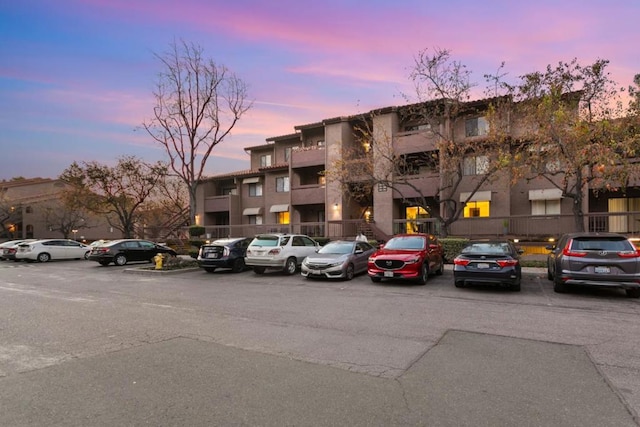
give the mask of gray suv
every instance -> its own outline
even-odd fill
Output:
[[[591,286],[600,287],[613,287],[625,289],[627,297],[640,298],[640,252],[626,236],[613,233],[583,233],[564,234],[558,241],[557,245],[547,246],[550,251],[547,260],[547,271],[548,279],[554,281],[554,291],[560,293],[567,292],[573,287]]]

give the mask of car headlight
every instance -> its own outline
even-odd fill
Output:
[[[405,264],[412,264],[421,262],[421,258],[419,257],[416,257],[409,259],[405,261]]]
[[[328,264],[328,267],[332,267],[341,266],[343,263],[343,261],[338,261]]]
[[[305,257],[302,263],[303,265],[308,266],[308,258]]]

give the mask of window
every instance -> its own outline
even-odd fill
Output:
[[[485,117],[476,117],[478,118],[468,119],[465,122],[465,135],[468,137],[482,136],[488,134],[488,123]]]
[[[272,165],[272,158],[271,154],[266,154],[268,155],[262,155],[260,158],[260,167],[267,167]]]
[[[249,224],[254,224],[258,225],[263,223],[263,217],[260,215],[250,215],[248,216],[249,222]]]
[[[407,125],[404,130],[407,132],[416,131],[430,130],[431,129],[431,125],[429,124],[420,124],[418,125]]]
[[[280,224],[289,224],[290,219],[289,212],[287,211],[283,212],[278,212],[277,215],[277,223]]]
[[[489,217],[490,209],[490,201],[471,201],[467,202],[464,208],[464,218],[481,217]]]
[[[276,192],[289,192],[289,177],[287,176],[285,177],[277,177],[276,180]]]
[[[251,197],[258,197],[263,195],[262,187],[262,183],[253,183],[248,185],[249,195]]]
[[[487,156],[470,156],[463,159],[463,175],[467,176],[472,175],[480,175],[488,173],[489,160]]]
[[[561,199],[556,199],[554,200],[531,200],[531,215],[559,215],[561,212]]]

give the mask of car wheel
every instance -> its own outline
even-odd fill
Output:
[[[253,267],[254,272],[257,274],[264,274],[264,273],[266,269],[265,267]]]
[[[455,286],[455,287],[459,288],[463,288],[465,285],[464,286],[464,281],[459,280],[454,282]]]
[[[426,259],[421,268],[421,273],[418,279],[418,284],[423,285],[425,285],[427,282],[429,274],[429,271]]]
[[[381,278],[379,277],[374,276],[370,276],[371,281],[376,283],[381,281]]]
[[[243,258],[237,258],[234,262],[232,268],[232,272],[236,273],[240,273],[241,272],[245,269],[245,265],[244,260]]]
[[[127,260],[126,256],[122,254],[117,254],[114,259],[114,263],[119,266],[123,266],[123,265],[127,264]]]
[[[203,269],[208,273],[214,273],[216,269],[217,268],[211,267],[207,267]]]
[[[284,270],[285,274],[290,275],[294,274],[296,272],[297,266],[296,259],[292,257],[291,257],[289,258],[288,258],[285,264]]]
[[[37,261],[42,263],[47,262],[51,259],[50,255],[47,253],[39,253],[37,257]]]
[[[548,265],[547,267],[547,279],[551,281],[553,281],[554,280],[553,275]]]
[[[640,298],[640,288],[636,288],[634,289],[626,289],[626,293],[627,297],[632,298]]]
[[[86,260],[88,260],[90,255],[90,251],[89,251],[85,253],[84,258]]]
[[[568,291],[568,287],[559,277],[555,277],[554,280],[554,292],[559,293],[565,293]]]
[[[436,271],[435,274],[438,275],[443,275],[444,271],[444,259],[442,259],[440,263],[439,267]]]
[[[352,280],[355,274],[354,270],[354,266],[351,264],[349,264],[346,269],[345,275],[345,279],[348,280]]]
[[[111,263],[108,261],[99,261],[99,264],[102,266],[107,266]]]

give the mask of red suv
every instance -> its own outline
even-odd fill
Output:
[[[444,272],[444,252],[441,244],[435,236],[428,234],[402,234],[395,236],[391,239],[368,259],[368,274],[373,282],[380,282],[383,278],[393,279],[414,280],[421,284],[425,284],[429,276],[434,273],[440,275]]]

